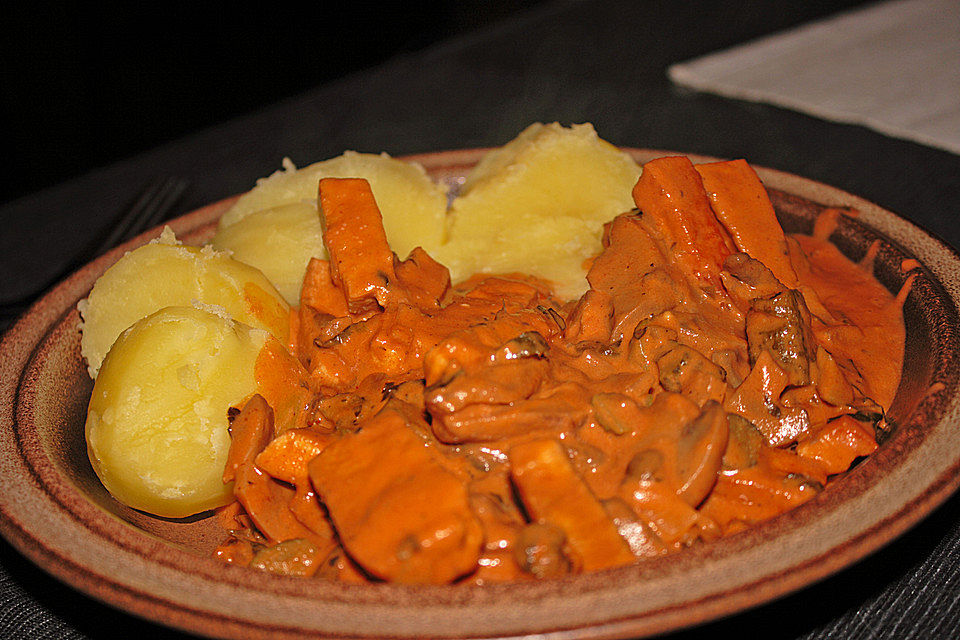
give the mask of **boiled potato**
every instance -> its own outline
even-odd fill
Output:
[[[128,253],[106,271],[96,282],[89,296],[79,307],[83,322],[81,353],[86,358],[91,377],[96,377],[103,358],[121,332],[138,320],[164,307],[174,305],[189,306],[195,301],[220,308],[236,320],[268,331],[285,344],[289,329],[289,306],[266,277],[257,269],[207,247],[202,249],[177,243],[168,228],[160,239]]]
[[[575,299],[587,289],[585,261],[601,251],[602,224],[633,207],[632,190],[640,174],[641,168],[630,156],[598,137],[591,124],[571,126],[536,123],[524,130],[513,141],[487,154],[467,177],[460,193],[451,205],[447,242],[431,255],[450,268],[452,280],[457,281],[479,272],[492,273],[520,272],[535,275],[551,282],[560,297]]]
[[[445,189],[432,181],[421,166],[392,158],[386,154],[373,154],[348,151],[340,156],[297,169],[291,165],[258,182],[252,190],[242,196],[222,217],[219,224],[221,229],[229,227],[253,213],[287,204],[307,202],[315,207],[319,180],[328,177],[360,177],[368,180],[382,214],[387,237],[391,247],[402,259],[414,248],[420,246],[429,252],[442,241],[447,204],[447,195]],[[229,244],[221,244],[226,248],[234,249]]]
[[[326,258],[326,251],[316,205],[311,203],[299,202],[279,206],[249,214],[231,225],[219,228],[211,243],[215,249],[230,251],[233,258],[257,268],[267,277],[290,305],[297,305],[307,264],[314,257]]]
[[[103,362],[92,393],[85,428],[90,462],[106,489],[127,506],[165,517],[184,517],[226,504],[232,499],[232,486],[221,481],[230,444],[227,410],[259,392],[278,410],[278,424],[296,425],[300,418],[282,410],[299,403],[303,380],[300,366],[269,333],[193,307],[166,307],[135,323],[118,338]]]

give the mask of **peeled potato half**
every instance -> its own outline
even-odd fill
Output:
[[[629,156],[598,136],[592,125],[584,124],[565,127],[557,123],[547,124],[537,123],[528,127],[509,143],[488,153],[467,177],[459,195],[452,203],[448,223],[447,241],[431,255],[449,268],[454,282],[476,273],[529,273],[551,282],[560,297],[575,299],[587,289],[584,261],[600,252],[603,224],[633,207],[632,190],[641,172],[639,165]]]
[[[229,407],[239,405],[255,393],[263,394],[271,405],[295,411],[302,406],[301,369],[271,334],[197,308],[167,307],[139,321],[122,334],[104,360],[90,400],[85,428],[90,462],[106,489],[125,505],[164,517],[181,518],[226,504],[232,499],[232,485],[223,484],[222,477],[230,444],[227,414]],[[299,419],[288,412],[277,417],[292,426]]]
[[[323,242],[322,229],[315,204],[301,202],[282,205],[250,214],[231,225],[219,228],[211,243],[217,250],[229,250],[233,258],[257,268],[267,277],[290,305],[298,304],[306,267],[312,257],[325,258],[327,254]]]
[[[384,153],[376,154],[347,151],[342,155],[298,169],[290,166],[259,181],[255,187],[241,197],[221,218],[219,226],[222,230],[257,212],[287,204],[308,202],[315,207],[319,180],[323,178],[346,177],[364,178],[368,181],[382,214],[384,227],[391,247],[402,259],[413,249],[419,245],[429,252],[442,241],[447,204],[447,193],[443,187],[432,181],[421,165],[393,158]]]
[[[257,269],[209,248],[201,248],[177,244],[171,233],[165,231],[159,240],[129,252],[102,275],[96,282],[89,296],[79,307],[84,324],[81,345],[82,355],[86,358],[91,377],[95,377],[105,355],[120,334],[138,320],[164,307],[171,306],[191,306],[196,302],[217,307],[234,319],[266,330],[285,344],[289,330],[289,306],[268,279]]]

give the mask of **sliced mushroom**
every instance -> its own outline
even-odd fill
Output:
[[[722,459],[722,468],[726,470],[735,470],[749,468],[754,466],[758,463],[759,452],[764,440],[763,434],[748,419],[736,414],[728,414],[727,419],[729,435],[727,447]]]
[[[518,534],[514,548],[515,558],[523,571],[537,578],[557,578],[570,573],[573,565],[564,548],[566,541],[566,537],[562,529],[549,523],[531,523],[522,528]]]
[[[854,390],[832,355],[822,347],[818,347],[816,355],[817,373],[816,388],[819,395],[823,400],[835,406],[847,405],[853,402],[854,396]]]
[[[664,464],[664,456],[658,449],[647,449],[636,454],[629,463],[626,470],[626,476],[643,482],[661,482],[664,478],[663,468]]]
[[[702,407],[707,401],[722,401],[726,393],[725,373],[722,369],[696,350],[686,345],[677,345],[665,353],[657,360],[661,384],[666,390],[683,394]]]
[[[724,270],[733,278],[736,284],[731,283],[729,279],[724,279],[727,289],[737,298],[748,301],[760,298],[768,298],[776,295],[783,291],[785,287],[774,275],[766,265],[744,253],[735,253],[727,257],[723,265]]]
[[[545,356],[548,350],[549,346],[547,342],[539,332],[535,331],[527,331],[508,341],[495,352],[494,357],[495,361],[506,360],[512,360],[520,358],[541,358]]]
[[[709,493],[716,481],[728,440],[728,425],[725,412],[719,404],[711,401],[707,403],[699,416],[685,426],[681,432],[677,447],[678,496],[692,506],[698,505]]]
[[[746,318],[746,329],[749,357],[752,364],[756,362],[762,352],[768,351],[778,366],[787,373],[791,385],[799,386],[811,383],[810,364],[815,358],[815,344],[810,325],[810,315],[802,296],[797,290],[786,290],[772,297],[753,300]]]
[[[634,332],[633,339],[630,344],[630,359],[638,364],[655,362],[668,351],[677,345],[678,332],[674,329],[655,324],[641,323]]]
[[[662,555],[669,550],[660,538],[647,523],[641,521],[625,501],[618,497],[614,497],[603,501],[603,506],[617,527],[619,533],[627,542],[634,554],[638,557]]]
[[[639,407],[633,399],[623,394],[617,393],[600,393],[592,396],[591,403],[596,421],[607,431],[620,435],[629,433],[636,428],[639,422]]]

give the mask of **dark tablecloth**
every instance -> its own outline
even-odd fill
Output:
[[[592,122],[602,137],[616,144],[731,157],[817,179],[873,201],[924,227],[953,246],[960,246],[960,156],[877,134],[864,128],[827,122],[782,109],[683,91],[667,82],[666,66],[830,13],[829,3],[742,2],[680,3],[601,0],[594,2],[550,2],[497,24],[311,89],[305,93],[0,207],[0,303],[20,297],[56,273],[158,173],[187,177],[191,182],[176,214],[248,189],[256,179],[277,169],[285,155],[300,165],[337,155],[346,149],[403,154],[506,143],[531,121]],[[941,638],[960,637],[960,500],[956,495],[920,524],[882,550],[825,581],[780,600],[697,629],[677,633],[676,638],[754,633],[773,638]],[[178,637],[176,633],[118,612],[73,591],[34,567],[5,542],[0,542],[0,638]]]

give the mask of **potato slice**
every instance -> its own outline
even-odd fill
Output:
[[[263,272],[290,305],[298,304],[302,284],[308,262],[314,257],[325,258],[326,254],[317,208],[314,203],[298,202],[279,206],[249,214],[231,225],[219,228],[211,244],[216,249],[230,251],[233,258],[255,267]]]
[[[95,378],[103,358],[121,332],[138,320],[166,306],[189,306],[195,301],[220,308],[236,320],[267,330],[285,344],[289,329],[289,306],[266,277],[257,269],[207,247],[202,249],[178,244],[170,231],[166,229],[160,239],[126,254],[97,280],[88,298],[80,303],[79,308],[83,320],[82,355],[86,358],[90,375]]]
[[[298,169],[290,165],[268,177],[260,180],[252,190],[242,196],[220,219],[220,229],[228,228],[253,213],[286,204],[306,202],[315,206],[319,179],[331,177],[356,177],[368,180],[382,214],[384,225],[391,248],[402,258],[419,245],[429,252],[442,241],[447,204],[447,195],[445,189],[431,180],[420,165],[395,159],[386,154],[373,154],[348,151],[340,156]]]
[[[450,268],[452,280],[459,281],[477,272],[496,273],[519,272],[532,274],[551,281],[560,297],[574,299],[587,289],[584,261],[601,251],[602,224],[634,206],[631,191],[640,174],[641,168],[630,156],[598,137],[591,124],[575,125],[569,128],[556,124],[536,123],[527,128],[512,141],[486,155],[467,178],[461,192],[451,205],[447,242],[431,255]]]
[[[301,393],[299,365],[270,334],[200,309],[185,307],[166,307],[136,323],[121,335],[105,358],[92,393],[85,427],[89,459],[101,482],[113,496],[128,506],[164,517],[181,518],[231,502],[233,486],[222,481],[230,441],[227,411],[258,392],[273,406],[280,407],[278,425],[294,426],[303,418],[289,413],[291,397]]]

